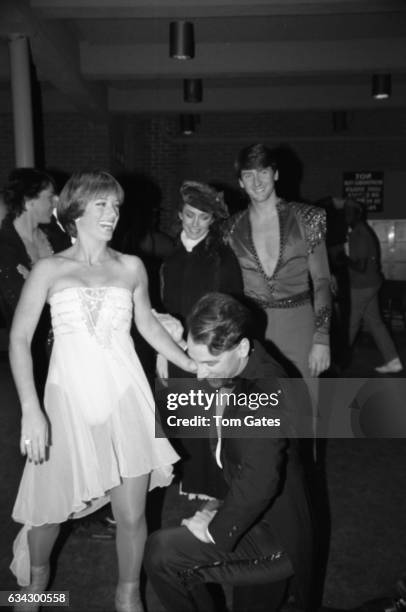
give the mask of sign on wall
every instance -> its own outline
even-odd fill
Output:
[[[383,210],[384,172],[368,172],[343,172],[343,198],[350,198],[365,204],[368,211],[375,212],[379,212]]]

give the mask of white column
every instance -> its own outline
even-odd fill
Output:
[[[11,70],[12,102],[14,130],[15,158],[15,163],[17,167],[31,167],[35,166],[34,153],[33,122],[32,109],[30,63],[28,41],[24,35],[20,34],[9,35],[10,66]]]

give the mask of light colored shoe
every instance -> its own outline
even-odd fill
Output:
[[[27,601],[15,604],[13,610],[20,612],[38,612],[40,605],[39,603],[29,603],[29,595],[40,594],[45,592],[49,582],[50,572],[50,568],[49,564],[41,566],[31,566],[31,581],[29,586],[21,588],[20,595],[26,595]]]
[[[399,357],[395,358],[383,365],[375,368],[375,371],[381,374],[388,374],[397,373],[403,370],[403,366],[399,358],[397,358]]]
[[[117,586],[115,597],[115,608],[116,612],[145,612],[142,602],[139,590],[139,582],[119,582]]]

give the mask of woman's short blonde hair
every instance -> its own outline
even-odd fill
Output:
[[[63,188],[59,196],[59,200],[57,206],[57,213],[58,219],[67,233],[71,236],[76,237],[77,233],[75,220],[82,216],[89,202],[101,196],[114,195],[120,204],[123,202],[124,196],[123,188],[113,176],[107,172],[102,170],[78,172],[72,175]]]

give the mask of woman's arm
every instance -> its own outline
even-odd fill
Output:
[[[45,460],[46,447],[48,443],[48,431],[47,422],[40,405],[35,386],[31,348],[32,339],[47,297],[53,266],[49,258],[37,262],[24,285],[15,313],[10,333],[10,363],[22,410],[22,421],[20,447],[22,454],[27,454],[28,458],[36,463]]]
[[[141,261],[137,258],[132,258],[134,269],[136,276],[136,286],[133,293],[134,303],[134,317],[135,323],[140,333],[151,346],[159,353],[184,370],[195,373],[196,369],[194,364],[172,339],[170,336],[152,313],[148,292],[148,281],[145,269]]]

